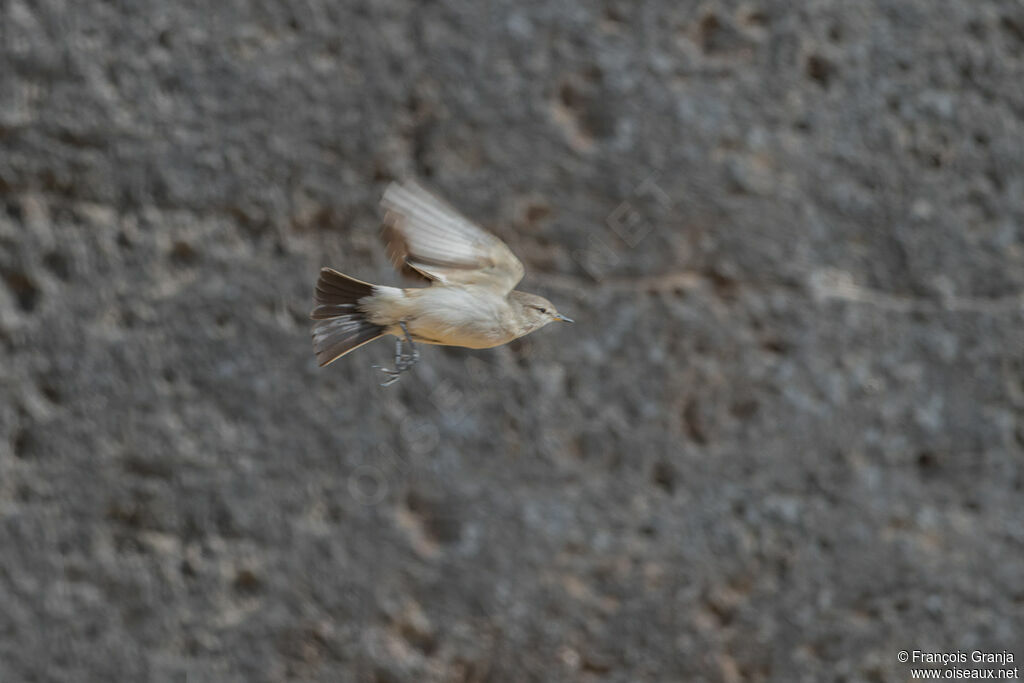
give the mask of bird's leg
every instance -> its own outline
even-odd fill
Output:
[[[405,334],[405,339],[407,342],[411,351],[411,356],[408,357],[408,367],[410,367],[419,361],[419,352],[414,343],[404,322],[399,322],[400,326]]]
[[[390,378],[381,384],[382,387],[389,386],[399,380],[402,373],[411,368],[419,359],[419,352],[411,338],[410,334],[404,322],[398,322],[404,334],[404,340],[408,345],[411,353],[407,354],[403,352],[402,347],[403,338],[398,336],[396,340],[395,361],[395,369],[390,369],[375,365],[373,367],[380,370]]]
[[[375,364],[372,368],[380,370],[390,378],[379,385],[385,387],[389,386],[399,380],[401,373],[405,370],[402,351],[402,337],[397,337],[396,340],[394,370],[383,367]]]

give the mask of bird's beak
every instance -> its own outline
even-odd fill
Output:
[[[560,314],[556,314],[555,318],[560,321],[566,322],[569,323],[574,323],[574,320],[565,316]]]

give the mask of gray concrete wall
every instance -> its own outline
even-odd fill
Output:
[[[0,617],[0,681],[901,681],[910,676],[897,651],[1018,650],[1024,630],[1024,7],[1018,2],[943,0],[553,3],[529,1],[200,2],[0,1]],[[427,348],[417,369],[386,391],[370,365],[390,361],[391,344],[378,341],[322,371],[314,365],[307,318],[317,268],[328,264],[362,279],[397,284],[376,241],[378,197],[390,178],[415,175],[508,242],[528,266],[523,289],[543,294],[576,320],[491,351]]]

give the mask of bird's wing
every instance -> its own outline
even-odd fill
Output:
[[[470,284],[492,287],[504,293],[511,291],[524,275],[524,266],[501,240],[475,225],[446,203],[432,195],[416,183],[408,181],[402,184],[393,183],[385,190],[381,203],[386,212],[381,231],[389,259],[398,270],[407,274],[416,274],[443,284]]]

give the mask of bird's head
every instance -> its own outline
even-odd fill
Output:
[[[558,313],[553,304],[545,298],[536,295],[515,291],[512,294],[513,301],[519,305],[521,319],[529,331],[538,329],[553,321],[574,322],[573,320]]]

